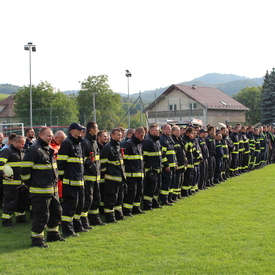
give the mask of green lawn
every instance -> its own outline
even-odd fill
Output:
[[[48,249],[30,248],[30,225],[18,225],[14,228],[0,228],[0,274],[167,274],[275,274],[274,217],[274,180],[273,176],[275,165],[270,165],[264,168],[234,178],[213,188],[200,192],[195,196],[182,200],[173,206],[149,212],[145,215],[140,215],[118,223],[96,228],[87,233],[83,233],[77,238],[70,238],[65,242],[51,243]]]
[[[11,95],[9,94],[0,94],[0,101],[1,101],[8,97],[9,96]]]

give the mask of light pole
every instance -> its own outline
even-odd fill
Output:
[[[30,125],[31,129],[33,127],[32,110],[32,91],[31,74],[31,51],[36,52],[36,45],[32,45],[34,44],[32,42],[28,42],[28,45],[24,45],[24,49],[28,51],[29,51],[29,63],[30,79]]]
[[[130,104],[129,89],[129,77],[133,76],[132,75],[129,71],[130,70],[126,70],[126,75],[128,82],[128,129],[130,129]]]

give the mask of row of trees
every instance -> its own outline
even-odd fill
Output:
[[[273,68],[271,72],[267,71],[264,78],[264,82],[262,86],[254,87],[248,87],[242,90],[237,94],[232,97],[240,102],[250,109],[246,114],[246,120],[248,124],[255,124],[260,122],[263,124],[268,125],[266,124],[272,125],[275,121],[275,68]]]
[[[93,95],[94,95],[96,111],[96,120],[100,129],[105,129],[110,130],[115,127],[120,126],[127,127],[127,116],[121,121],[128,109],[128,104],[120,95],[113,92],[108,84],[108,77],[105,75],[90,76],[81,83],[81,89],[77,95],[66,95],[59,90],[55,89],[52,85],[47,82],[40,82],[37,86],[33,85],[32,88],[33,114],[33,125],[55,125],[66,126],[75,121],[77,121],[84,125],[89,121],[93,120],[94,116]],[[17,91],[14,98],[15,100],[15,112],[18,119],[26,125],[30,125],[30,91],[29,86],[25,86]],[[135,128],[145,123],[145,119],[144,114],[141,114],[139,105],[137,103],[131,111],[131,127]]]
[[[127,102],[128,98],[124,98],[112,91],[108,83],[108,77],[105,75],[90,76],[81,83],[81,89],[77,95],[66,95],[47,82],[41,82],[36,86],[32,85],[33,111],[33,125],[60,125],[65,126],[75,121],[79,121],[83,125],[94,118],[93,94],[94,95],[96,110],[96,119],[100,129],[105,129],[110,130],[115,127],[120,126],[127,127],[128,118],[126,114],[129,106]],[[261,122],[264,124],[270,124],[275,123],[275,68],[270,73],[267,71],[265,77],[263,86],[251,87],[244,88],[237,94],[232,97],[251,109],[246,114],[246,120],[248,124],[254,124]],[[26,125],[30,125],[29,117],[30,111],[29,86],[23,86],[15,95],[15,112],[18,119]],[[135,128],[141,125],[145,125],[145,115],[142,113],[143,107],[138,101],[131,110],[131,127]]]

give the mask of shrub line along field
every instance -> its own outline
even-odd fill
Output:
[[[70,238],[65,242],[50,243],[50,249],[30,248],[30,224],[24,225],[18,225],[14,228],[0,228],[0,274],[271,274],[275,274],[274,221],[275,217],[274,204],[274,165],[270,165],[263,168],[230,179],[225,182],[189,198],[183,199],[172,207],[147,212],[146,215],[138,215],[125,221],[95,228],[77,238]]]

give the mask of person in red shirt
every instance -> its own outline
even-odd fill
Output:
[[[57,159],[57,155],[60,148],[60,146],[62,142],[66,137],[66,134],[62,131],[60,130],[55,133],[53,138],[50,143],[50,145],[54,151],[54,158]],[[62,180],[61,182],[58,178],[58,188],[59,198],[62,198]]]

